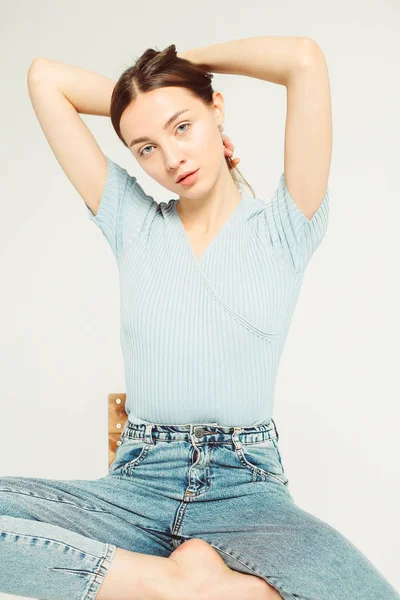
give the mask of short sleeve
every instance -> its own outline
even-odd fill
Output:
[[[309,261],[323,239],[327,229],[329,214],[329,187],[327,187],[323,200],[311,219],[308,219],[290,195],[287,187],[284,173],[282,173],[276,190],[271,200],[267,204],[258,218],[257,226],[259,233],[267,243],[291,269],[297,272],[305,269]]]
[[[130,175],[126,169],[117,164],[106,155],[108,169],[107,178],[98,210],[95,216],[87,204],[85,205],[89,218],[98,226],[107,240],[117,260],[131,243],[141,235],[147,217],[152,209],[156,209],[158,205],[154,198],[146,194],[135,177]]]

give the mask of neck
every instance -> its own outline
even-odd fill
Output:
[[[216,228],[230,216],[242,199],[242,193],[236,186],[229,172],[227,172],[227,177],[222,178],[209,192],[200,198],[192,199],[184,196],[180,196],[176,209],[180,217],[182,222],[186,227],[199,232],[209,232]]]

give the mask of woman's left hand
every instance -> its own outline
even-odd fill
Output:
[[[240,158],[232,158],[234,151],[234,146],[230,139],[227,135],[223,134],[223,127],[219,125],[219,129],[221,133],[221,136],[224,147],[224,152],[225,156],[231,158],[231,163],[234,168],[240,161]]]

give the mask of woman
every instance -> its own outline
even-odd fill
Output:
[[[126,372],[127,420],[116,455],[106,477],[93,481],[2,477],[0,488],[1,500],[0,591],[40,598],[163,598],[210,599],[226,597],[324,600],[399,599],[398,594],[359,550],[331,526],[298,507],[292,498],[279,449],[279,433],[272,417],[274,385],[279,361],[308,262],[325,235],[328,219],[328,182],[332,141],[329,83],[324,55],[312,40],[290,37],[258,37],[220,44],[176,55],[174,44],[161,52],[149,49],[116,82],[74,67],[39,58],[30,68],[29,89],[34,109],[54,154],[87,206],[88,215],[103,232],[117,260],[120,279],[121,311],[121,340]],[[224,104],[221,93],[212,91],[210,71],[246,75],[286,86],[288,102],[285,143],[285,169],[272,200],[266,203],[240,190],[232,143],[223,132]],[[147,174],[180,198],[158,203],[143,190],[136,178],[103,154],[89,131],[78,116],[78,112],[110,116],[115,132]]]

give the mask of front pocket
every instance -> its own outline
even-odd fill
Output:
[[[150,445],[145,442],[144,438],[129,438],[122,435],[122,444],[117,448],[114,460],[110,465],[108,473],[111,475],[115,473],[121,475],[130,474],[130,466],[132,468],[142,462],[149,449]]]
[[[241,464],[253,473],[253,481],[260,480],[265,481],[269,479],[275,480],[286,486],[290,483],[285,473],[280,453],[278,447],[278,438],[270,438],[259,442],[251,443],[247,444],[243,443],[241,449],[236,449],[235,452]]]

